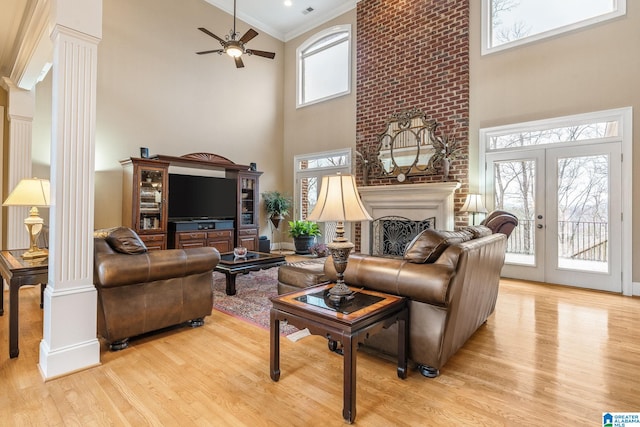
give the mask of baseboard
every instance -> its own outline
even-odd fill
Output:
[[[632,285],[632,295],[635,296],[640,296],[640,282],[633,282]]]
[[[55,350],[51,350],[45,340],[42,340],[40,344],[40,358],[38,367],[44,380],[47,381],[76,372],[100,365],[100,344],[98,338],[89,341],[69,346]]]

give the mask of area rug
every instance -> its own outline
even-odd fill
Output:
[[[251,323],[268,331],[270,324],[270,310],[272,306],[269,298],[277,295],[277,267],[264,270],[254,271],[236,276],[236,295],[228,296],[225,291],[226,283],[225,275],[214,271],[214,309]],[[281,321],[280,331],[284,336],[297,331],[292,325],[284,325]]]

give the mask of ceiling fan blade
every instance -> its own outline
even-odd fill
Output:
[[[243,68],[244,66],[244,64],[241,57],[235,57],[234,60],[235,60],[236,68]]]
[[[195,53],[199,55],[200,55],[212,53],[221,53],[225,50],[221,49],[215,49],[217,50],[213,50],[201,51]]]
[[[251,50],[247,49],[246,52],[251,55],[254,55],[271,59],[274,59],[275,55],[275,53],[258,50]]]
[[[240,39],[240,43],[244,43],[243,44],[248,42],[258,35],[258,32],[257,32],[253,29],[250,28]]]
[[[217,40],[224,45],[225,41],[221,38],[211,32],[205,28],[201,27],[200,27],[197,29],[212,37]]]

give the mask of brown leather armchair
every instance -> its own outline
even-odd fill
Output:
[[[126,349],[130,337],[187,322],[193,327],[202,325],[205,317],[211,314],[213,303],[213,270],[220,260],[220,253],[213,247],[148,251],[135,232],[125,226],[97,233],[94,239],[94,283],[98,292],[98,333],[109,343],[112,351]]]

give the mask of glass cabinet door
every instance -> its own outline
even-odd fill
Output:
[[[240,218],[241,224],[242,226],[251,225],[255,225],[257,222],[255,207],[256,206],[257,182],[256,178],[252,177],[242,177],[240,182],[241,200],[241,204],[242,210]]]
[[[163,231],[163,190],[164,192],[163,184],[165,177],[165,171],[156,169],[140,168],[140,172],[139,177],[140,181],[139,202],[139,230],[144,231]]]

